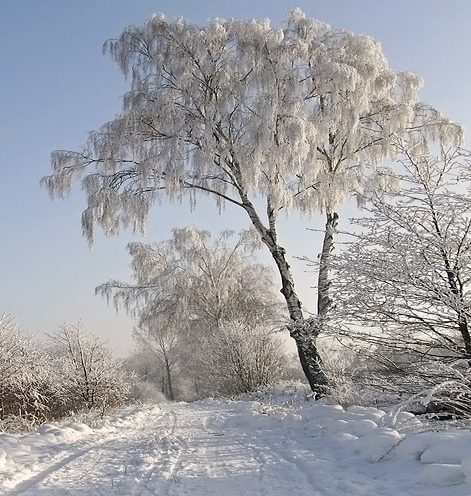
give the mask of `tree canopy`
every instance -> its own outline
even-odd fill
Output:
[[[134,282],[130,283],[112,280],[98,287],[96,291],[114,302],[117,308],[123,307],[132,315],[138,317],[139,326],[150,327],[163,315],[163,321],[178,328],[181,333],[197,327],[209,330],[230,322],[241,322],[250,327],[270,322],[275,323],[279,307],[273,288],[272,273],[269,268],[257,262],[249,247],[250,239],[245,232],[237,236],[231,231],[225,231],[217,235],[208,231],[192,227],[173,228],[170,240],[156,244],[132,243],[128,245]]]
[[[105,43],[105,49],[116,61],[125,75],[131,77],[131,89],[124,98],[122,111],[100,129],[91,133],[84,149],[79,152],[57,151],[52,154],[53,175],[43,179],[52,196],[68,193],[74,177],[85,176],[82,184],[90,199],[83,217],[84,232],[90,240],[96,224],[111,234],[130,224],[143,229],[149,207],[162,196],[179,199],[187,192],[195,202],[199,193],[213,194],[220,207],[228,200],[251,212],[250,199],[254,194],[265,198],[273,215],[281,209],[295,208],[306,213],[319,209],[333,209],[361,178],[361,170],[367,165],[378,164],[391,153],[390,136],[416,123],[418,115],[432,121],[440,115],[427,106],[417,104],[417,92],[422,83],[419,77],[407,72],[395,72],[389,67],[379,44],[370,38],[331,27],[296,10],[287,15],[284,28],[273,28],[268,21],[214,19],[204,28],[179,19],[169,23],[162,15],[153,15],[142,27],[130,26],[116,39]],[[339,177],[335,182],[329,181],[332,175]]]

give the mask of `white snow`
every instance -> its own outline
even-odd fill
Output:
[[[419,496],[469,496],[471,492],[471,430],[439,424],[423,423],[408,413],[391,414],[376,408],[346,408],[307,400],[299,389],[280,389],[238,401],[208,400],[190,403],[163,403],[154,406],[126,407],[103,419],[87,419],[88,426],[78,418],[41,426],[36,431],[25,434],[0,434],[0,494],[7,496],[160,495],[197,495],[248,496],[254,495],[365,496]]]

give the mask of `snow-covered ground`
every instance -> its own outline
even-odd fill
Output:
[[[237,401],[208,400],[191,403],[165,403],[154,406],[128,407],[102,420],[95,420],[90,427],[76,419],[42,426],[33,432],[21,435],[0,434],[0,494],[5,496],[152,495],[284,496],[288,495],[333,496],[382,495],[471,496],[471,430],[447,427],[443,424],[424,424],[405,412],[395,415],[373,408],[347,408],[308,401],[300,391],[288,394],[279,389],[268,394]]]

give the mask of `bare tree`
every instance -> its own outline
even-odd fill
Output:
[[[229,396],[256,391],[280,381],[287,373],[285,346],[279,336],[262,327],[249,327],[238,322],[223,325],[211,338],[198,357],[199,367],[205,378],[202,388],[206,395]]]
[[[54,363],[60,373],[63,388],[67,404],[71,410],[78,410],[84,407],[90,409],[95,408],[104,409],[119,403],[125,399],[129,384],[124,370],[121,364],[113,357],[111,352],[99,338],[86,332],[82,325],[79,323],[74,325],[62,324],[52,339],[54,346]]]
[[[109,234],[116,234],[122,226],[143,229],[150,207],[163,197],[177,201],[187,194],[193,206],[199,194],[212,196],[220,210],[229,202],[245,211],[263,244],[268,248],[279,272],[283,294],[291,321],[289,330],[296,343],[301,364],[312,389],[319,395],[324,394],[327,381],[321,367],[316,341],[330,306],[328,270],[337,219],[336,209],[348,194],[363,187],[366,175],[374,176],[374,168],[396,151],[390,145],[391,136],[410,126],[429,125],[429,138],[460,135],[459,128],[445,122],[436,110],[416,103],[421,78],[409,73],[397,73],[390,69],[378,43],[370,38],[339,30],[306,16],[298,9],[289,13],[282,29],[271,27],[268,21],[214,19],[204,28],[179,19],[169,23],[162,15],[154,15],[142,26],[127,27],[120,37],[105,44],[105,49],[116,61],[124,73],[131,76],[131,88],[125,97],[122,112],[92,135],[81,152],[57,151],[52,154],[53,174],[42,181],[52,196],[64,196],[69,192],[73,180],[80,177],[89,202],[82,218],[83,231],[91,243],[95,224]],[[298,295],[286,252],[278,237],[279,214],[294,210],[309,215],[318,209],[326,213],[327,223],[319,277],[318,318],[306,318]]]
[[[415,377],[415,387],[423,387],[424,383],[431,385],[450,379],[467,376],[465,370],[471,366],[471,345],[470,328],[471,306],[471,207],[469,199],[470,182],[469,153],[459,148],[442,148],[437,156],[423,153],[415,139],[396,142],[402,153],[402,188],[387,198],[377,192],[370,197],[367,203],[368,216],[352,220],[356,229],[355,238],[338,257],[335,264],[336,276],[334,284],[338,312],[344,323],[350,322],[348,335],[371,346],[379,363],[390,372],[394,370],[398,378]],[[423,380],[417,381],[419,375]]]

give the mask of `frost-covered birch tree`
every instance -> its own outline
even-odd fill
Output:
[[[256,261],[251,250],[251,236],[244,232],[238,236],[228,230],[218,235],[191,227],[173,229],[171,240],[152,245],[131,242],[128,246],[132,261],[133,282],[110,281],[97,288],[97,292],[113,301],[117,309],[123,308],[139,320],[133,335],[137,342],[153,352],[155,359],[159,361],[164,371],[165,388],[164,392],[171,400],[174,395],[175,376],[190,378],[199,391],[204,378],[201,372],[201,356],[209,357],[222,340],[219,335],[230,326],[242,327],[245,333],[239,334],[247,341],[242,347],[251,347],[249,336],[252,330],[278,325],[281,319],[280,304],[274,290],[270,270]]]
[[[352,220],[356,229],[355,238],[335,261],[336,278],[334,284],[337,308],[344,324],[350,323],[349,336],[374,346],[376,356],[381,362],[381,349],[385,354],[391,371],[393,366],[398,374],[405,376],[415,369],[432,382],[436,383],[463,373],[471,364],[471,204],[469,200],[471,169],[469,153],[459,148],[442,148],[437,156],[426,152],[414,140],[397,142],[402,155],[401,189],[387,198],[378,191],[369,198],[366,207],[367,217]]]
[[[395,72],[389,67],[379,44],[370,38],[333,28],[306,15],[298,9],[288,14],[282,28],[272,27],[268,20],[213,19],[204,27],[181,20],[167,21],[163,15],[154,15],[141,26],[129,26],[117,40],[107,41],[105,48],[131,82],[131,89],[125,96],[121,113],[90,135],[86,146],[79,152],[57,151],[52,154],[53,174],[42,181],[52,196],[65,196],[70,190],[73,180],[80,178],[89,200],[81,221],[85,235],[92,242],[94,226],[101,226],[107,234],[116,234],[122,226],[143,229],[151,206],[163,198],[178,201],[187,196],[193,206],[199,195],[210,195],[221,212],[228,202],[244,210],[259,236],[270,252],[279,272],[283,294],[292,323],[289,330],[296,343],[301,364],[312,389],[319,394],[325,393],[326,379],[321,368],[316,339],[330,304],[328,289],[328,268],[338,214],[336,210],[346,196],[363,185],[366,168],[374,169],[394,151],[390,146],[390,137],[411,125],[435,124],[442,118],[435,110],[417,103],[417,92],[422,83],[418,77],[406,72]],[[318,318],[307,318],[302,309],[286,252],[278,235],[279,213],[295,211],[310,215],[317,210],[324,212],[327,220],[319,274]],[[430,125],[431,134],[444,133],[444,127]]]

